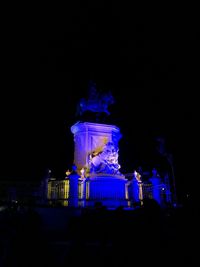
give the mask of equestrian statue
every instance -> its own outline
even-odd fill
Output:
[[[110,113],[107,107],[115,102],[113,95],[110,91],[106,92],[98,92],[96,86],[96,84],[92,81],[89,82],[88,91],[88,97],[86,98],[81,98],[78,104],[77,111],[77,115],[81,117],[83,117],[84,114],[89,113],[93,113],[95,114],[96,122],[102,113],[103,114],[107,116],[111,114]]]

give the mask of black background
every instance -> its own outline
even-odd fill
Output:
[[[154,136],[163,135],[166,140],[167,149],[173,154],[176,178],[179,189],[185,192],[193,190],[193,179],[197,174],[195,161],[197,149],[198,108],[199,72],[199,20],[197,14],[197,9],[193,6],[181,6],[167,5],[153,6],[125,4],[115,2],[91,1],[85,3],[77,2],[63,6],[20,6],[5,8],[3,23],[2,38],[3,47],[2,52],[1,117],[1,167],[0,176],[1,180],[12,179],[41,179],[46,169],[50,168],[55,176],[64,177],[66,171],[73,162],[73,138],[70,128],[77,120],[75,116],[76,106],[80,98],[87,96],[87,84],[90,79],[95,81],[98,89],[106,91],[110,89],[116,100],[115,104],[110,107],[111,114],[109,122],[118,126],[122,134],[122,138],[119,143],[119,159],[123,173],[131,172],[140,165],[147,169],[154,164],[155,159],[153,154]]]

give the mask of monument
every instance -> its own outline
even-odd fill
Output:
[[[89,95],[88,99],[81,99],[79,104],[80,110],[80,115],[84,115],[85,112],[91,112],[93,116],[91,121],[79,121],[70,128],[74,136],[74,163],[77,167],[77,171],[80,173],[84,168],[85,172],[86,193],[85,194],[86,198],[85,202],[87,206],[92,206],[99,202],[108,207],[127,206],[127,197],[126,187],[127,181],[124,176],[120,171],[120,165],[118,161],[119,153],[118,142],[122,136],[118,127],[114,125],[101,123],[99,120],[101,113],[105,113],[103,114],[109,117],[110,113],[107,107],[115,101],[111,93],[99,94],[96,89],[96,85],[91,81],[89,91],[91,95]],[[97,121],[93,121],[95,117]]]
[[[165,183],[158,177],[156,168],[152,170],[152,176],[147,178],[142,175],[144,174],[141,168],[139,168],[129,175],[120,173],[119,152],[119,142],[122,136],[119,127],[115,125],[109,120],[104,118],[110,116],[110,112],[109,108],[115,101],[111,93],[103,93],[98,91],[94,82],[89,83],[88,97],[80,99],[78,107],[79,120],[75,124],[70,127],[74,137],[74,159],[72,171],[67,170],[65,180],[55,181],[55,178],[47,179],[45,188],[44,189],[49,203],[62,203],[62,205],[75,208],[92,206],[90,207],[96,207],[100,204],[110,208],[116,208],[120,206],[134,208],[144,204],[144,198],[154,198],[160,204],[171,203],[171,192],[170,188],[168,174],[166,174],[164,179]]]

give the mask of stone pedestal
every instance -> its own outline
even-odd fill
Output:
[[[98,202],[107,207],[111,207],[126,206],[128,205],[126,197],[127,193],[126,188],[127,179],[118,171],[118,162],[108,162],[105,160],[104,155],[107,151],[102,152],[105,147],[109,142],[113,144],[116,150],[115,152],[118,156],[118,142],[121,138],[121,134],[119,128],[114,125],[100,124],[96,123],[84,122],[78,122],[71,127],[71,131],[74,135],[74,164],[76,165],[79,172],[82,168],[87,169],[88,172],[86,174],[87,178],[86,185],[86,198],[85,200],[86,206],[94,206]],[[91,157],[95,151],[96,156],[99,152],[102,156],[98,160],[102,160],[102,165],[100,161],[100,166],[102,166],[103,164],[105,168],[96,168],[92,169],[90,163]],[[96,167],[96,161],[93,162]],[[111,150],[111,155],[113,152]]]
[[[139,202],[140,200],[139,195],[139,191],[140,189],[138,181],[135,179],[133,179],[132,182],[132,196],[133,202]]]
[[[117,144],[121,136],[119,128],[113,125],[100,124],[87,122],[78,122],[71,127],[71,131],[74,135],[74,163],[77,167],[79,171],[83,168],[88,168],[89,164],[89,155],[94,151],[101,151],[103,146],[108,142],[111,141]]]
[[[88,190],[86,205],[89,206],[94,206],[96,202],[101,202],[102,204],[103,205],[108,207],[113,208],[120,206],[126,206],[128,205],[126,197],[127,193],[126,190],[126,186],[127,180],[122,176],[113,175],[113,176],[109,175],[105,175],[101,174],[103,175],[94,176],[89,178],[87,182],[87,192]]]
[[[152,184],[153,188],[153,199],[155,199],[160,205],[161,203],[161,182],[160,178],[156,177],[152,177],[149,179]]]

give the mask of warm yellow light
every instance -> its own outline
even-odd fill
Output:
[[[84,176],[85,171],[83,167],[80,171],[81,175]]]
[[[71,172],[68,170],[67,170],[65,174],[68,176],[69,176]]]

